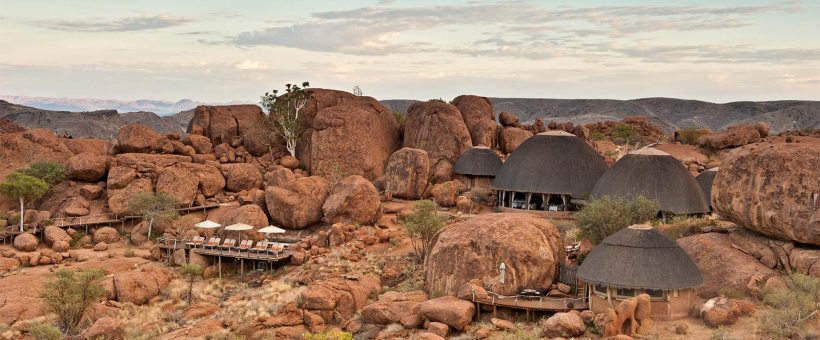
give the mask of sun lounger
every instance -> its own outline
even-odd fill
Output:
[[[253,243],[253,241],[251,240],[242,240],[237,248],[237,251],[240,253],[249,251]]]
[[[267,253],[269,242],[265,241],[260,241],[256,243],[256,245],[249,250],[249,253],[256,254],[257,257],[262,257],[260,256]]]
[[[202,246],[204,243],[205,239],[204,237],[196,236],[192,238],[193,239],[189,242],[187,242],[187,245],[192,248],[196,248],[198,246]]]
[[[211,238],[204,246],[205,249],[213,250],[217,247],[219,246],[221,239],[219,238]]]
[[[236,242],[234,239],[226,239],[222,245],[220,246],[219,247],[220,250],[225,251],[229,251],[235,246]]]

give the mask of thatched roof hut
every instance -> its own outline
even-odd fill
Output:
[[[498,190],[527,193],[568,195],[574,198],[582,198],[589,194],[598,179],[608,169],[604,159],[582,140],[576,136],[563,131],[549,131],[531,137],[518,146],[501,168],[492,185]]]
[[[591,310],[596,313],[603,313],[609,308],[615,308],[620,302],[642,294],[649,294],[651,305],[651,315],[653,319],[667,320],[686,317],[697,300],[695,288],[704,282],[700,270],[684,250],[671,240],[650,226],[640,225],[623,229],[605,239],[589,253],[577,271],[577,278],[583,281],[586,286],[585,292],[589,300]]]
[[[695,178],[704,193],[708,205],[711,206],[711,191],[713,182],[719,168],[715,167],[706,170],[701,173]]]
[[[709,205],[705,196],[697,182],[682,164],[674,157],[664,152],[654,148],[644,148],[628,154],[619,160],[598,180],[591,194],[592,199],[601,198],[605,196],[630,199],[640,195],[658,202],[662,212],[672,212],[678,214],[700,214],[709,212]]]
[[[578,270],[577,277],[588,283],[600,284],[620,288],[670,290],[696,287],[702,284],[703,280],[699,269],[684,250],[673,241],[650,226],[634,226],[620,230],[606,238],[590,252]]]
[[[480,176],[495,177],[503,163],[499,156],[492,150],[484,146],[476,146],[469,149],[462,154],[454,165],[453,172],[457,174],[463,175]]]

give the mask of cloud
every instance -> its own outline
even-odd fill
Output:
[[[240,70],[264,70],[268,69],[268,66],[264,63],[259,61],[251,60],[245,60],[241,62],[240,62],[235,65],[236,68]]]
[[[114,32],[137,31],[158,29],[176,26],[184,24],[193,21],[193,19],[163,14],[161,15],[148,15],[128,17],[112,20],[95,19],[87,20],[43,20],[31,22],[37,26],[55,30],[77,32]]]

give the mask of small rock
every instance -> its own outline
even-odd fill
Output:
[[[427,328],[428,331],[434,334],[438,335],[442,337],[446,337],[449,332],[449,328],[450,327],[445,324],[438,322],[430,322]]]
[[[98,242],[93,248],[94,251],[98,251],[98,252],[102,251],[106,251],[108,248],[108,244],[104,242]]]
[[[680,335],[684,335],[688,334],[689,330],[689,328],[688,324],[683,323],[679,323],[675,325],[675,333]]]
[[[496,318],[492,318],[491,323],[496,327],[501,330],[508,331],[512,331],[516,329],[517,328],[515,324],[514,323],[507,320],[500,319]]]

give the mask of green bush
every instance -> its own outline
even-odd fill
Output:
[[[58,340],[62,339],[62,334],[60,330],[52,325],[40,323],[36,323],[29,326],[28,334],[36,340]]]
[[[80,231],[76,231],[71,235],[71,239],[69,242],[71,248],[76,248],[80,246],[80,242],[82,238],[87,235],[84,232]]]
[[[705,129],[691,128],[686,129],[682,129],[677,131],[677,140],[684,144],[697,145],[698,141],[700,137],[709,133],[709,131]]]
[[[23,174],[40,179],[50,186],[52,186],[64,180],[67,174],[65,166],[57,162],[51,161],[37,161],[30,164],[29,167],[19,170]]]
[[[759,313],[759,323],[760,329],[768,338],[777,339],[783,339],[787,338],[798,339],[805,338],[807,334],[807,327],[810,320],[818,318],[820,307],[820,279],[799,273],[793,273],[786,278],[788,288],[771,290],[764,293],[764,302],[769,307]]]
[[[594,141],[600,141],[606,139],[606,135],[603,133],[599,131],[595,131],[590,133],[589,138]]]
[[[733,340],[734,338],[730,336],[730,331],[727,327],[723,326],[720,326],[714,330],[711,337],[709,338],[712,340]]]
[[[41,294],[45,309],[56,314],[57,318],[57,325],[64,334],[76,334],[82,317],[87,308],[101,299],[105,290],[97,281],[104,276],[104,272],[100,270],[81,269],[76,271],[65,269],[58,269],[54,274],[54,278],[44,284]]]
[[[580,229],[580,236],[589,240],[594,244],[600,243],[603,239],[616,232],[631,225],[648,222],[654,218],[660,208],[658,203],[639,195],[636,199],[630,200],[606,197],[594,200],[581,209],[576,215],[577,223]]]
[[[406,114],[402,112],[398,111],[393,111],[393,114],[396,121],[397,125],[401,125],[406,119]]]
[[[640,141],[642,138],[641,134],[634,128],[628,124],[622,123],[614,126],[612,130],[612,135],[613,141],[619,144],[631,144],[635,142]]]
[[[428,200],[420,200],[413,203],[413,212],[404,219],[403,223],[411,238],[413,247],[417,262],[422,263],[431,246],[431,240],[436,233],[445,226],[445,219],[437,214],[437,206],[435,202]]]
[[[485,204],[489,204],[493,203],[492,197],[492,193],[490,189],[482,188],[473,188],[470,193],[472,201],[479,203]]]

